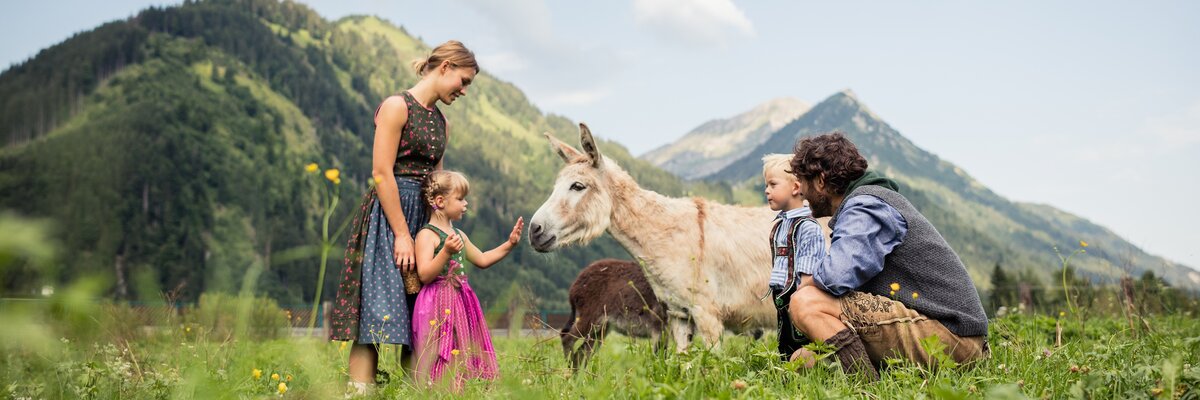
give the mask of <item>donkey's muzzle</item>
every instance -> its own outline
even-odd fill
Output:
[[[548,234],[542,224],[531,223],[530,228],[530,243],[536,251],[545,253],[553,250],[553,246],[556,241],[556,235]]]

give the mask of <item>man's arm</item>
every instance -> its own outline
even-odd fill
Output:
[[[828,253],[814,272],[813,280],[818,287],[835,296],[839,296],[856,289],[882,271],[885,257],[896,247],[902,243],[907,231],[907,223],[897,210],[876,197],[868,195],[860,195],[849,199],[838,218],[833,232],[831,245]]]

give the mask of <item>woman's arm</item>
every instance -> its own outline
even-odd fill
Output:
[[[422,283],[427,284],[433,281],[443,270],[449,260],[453,250],[448,238],[447,243],[441,250],[434,254],[434,250],[437,246],[440,239],[437,234],[427,229],[418,232],[416,239],[416,263],[418,276]]]
[[[395,262],[398,266],[410,272],[414,266],[412,237],[407,227],[407,222],[400,203],[397,185],[394,178],[393,170],[403,128],[407,120],[407,107],[403,98],[395,95],[386,99],[381,105],[376,117],[376,127],[372,155],[372,175],[376,182],[378,199],[384,214],[396,238],[394,249]]]
[[[493,249],[486,252],[482,252],[464,235],[466,244],[467,258],[470,262],[479,268],[485,269],[507,256],[511,251],[519,242],[523,225],[523,217],[519,217],[518,221],[515,224],[508,240]]]

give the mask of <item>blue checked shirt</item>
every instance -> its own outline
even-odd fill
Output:
[[[883,271],[885,258],[896,247],[902,243],[907,232],[907,223],[898,211],[877,197],[870,195],[859,195],[847,199],[833,229],[831,246],[827,254],[817,267],[813,276],[814,281],[827,292],[835,296],[840,296],[858,288]]]
[[[819,224],[810,221],[801,225],[796,234],[794,251],[795,281],[798,284],[801,274],[811,275],[825,257],[824,238]],[[776,219],[782,219],[780,226],[773,240],[773,244],[776,248],[787,246],[787,236],[791,231],[791,226],[803,217],[811,216],[811,211],[807,206],[781,212]],[[787,255],[779,256],[773,251],[773,265],[769,282],[770,287],[774,289],[782,289],[787,280]]]

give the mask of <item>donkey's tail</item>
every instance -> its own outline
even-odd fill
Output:
[[[560,336],[568,335],[571,331],[576,321],[576,309],[574,303],[571,303],[571,308],[568,320],[567,322],[560,332]]]

